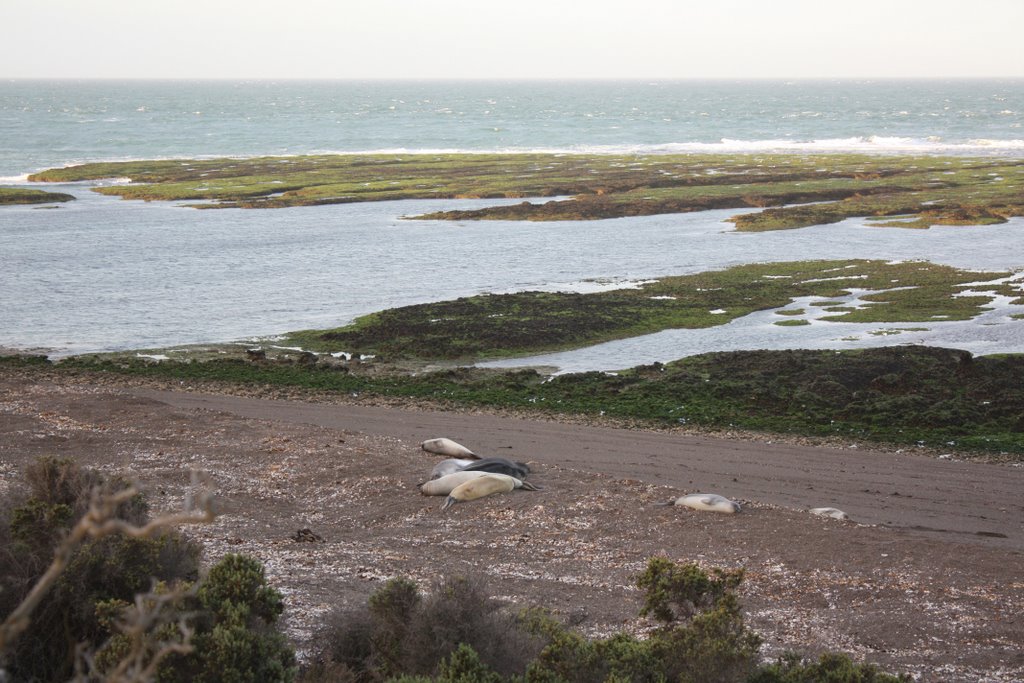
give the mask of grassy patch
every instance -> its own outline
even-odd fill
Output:
[[[793,327],[810,325],[809,321],[802,319],[793,319],[787,320],[777,321],[773,323],[774,325],[781,326]]]
[[[794,262],[743,265],[725,270],[662,278],[635,288],[587,294],[538,292],[477,296],[385,310],[356,320],[353,324],[339,329],[296,332],[281,343],[321,351],[340,351],[379,356],[390,361],[414,359],[460,361],[531,354],[573,348],[675,328],[704,328],[722,324],[755,311],[783,307],[798,297],[814,296],[829,299],[848,294],[851,287],[882,291],[869,297],[873,304],[866,308],[832,308],[826,320],[846,322],[909,322],[937,319],[965,319],[981,314],[990,296],[958,296],[966,284],[1005,277],[1007,273],[977,273],[924,262],[890,262],[861,260]],[[972,290],[1010,294],[1010,285],[972,286]],[[787,324],[807,324],[799,320]]]
[[[32,176],[31,180],[61,182],[129,176],[132,184],[98,188],[97,192],[144,200],[208,200],[201,208],[233,207],[263,208],[416,198],[504,198],[568,196],[568,200],[508,205],[469,211],[448,211],[418,217],[424,219],[581,220],[733,208],[761,208],[765,210],[731,218],[738,230],[755,231],[786,229],[833,223],[852,217],[888,218],[879,224],[900,227],[991,224],[1024,214],[1021,187],[1024,180],[1024,161],[1000,159],[883,157],[846,155],[699,155],[423,154],[419,155],[338,155],[97,163],[50,170]]]
[[[36,189],[16,188],[10,188],[0,187],[0,205],[31,204],[40,204],[71,201],[75,199],[72,195],[64,193],[58,193],[45,191]]]

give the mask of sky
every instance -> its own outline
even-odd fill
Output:
[[[1024,77],[1024,0],[860,0],[853,2],[817,0],[289,0],[0,0],[0,78],[227,78],[231,79],[516,78],[741,78]]]

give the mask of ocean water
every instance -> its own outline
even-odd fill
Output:
[[[171,204],[127,202],[97,195],[84,183],[57,188],[80,198],[59,208],[0,207],[0,346],[49,349],[54,355],[250,338],[297,329],[333,326],[380,308],[484,292],[594,287],[591,279],[620,282],[760,261],[818,258],[924,259],[969,268],[1024,269],[1019,220],[1000,226],[912,231],[872,229],[852,220],[838,226],[758,234],[737,234],[722,220],[737,211],[571,223],[422,223],[401,218],[426,210],[472,206],[470,201],[392,202],[265,211],[196,211]],[[85,161],[367,151],[760,152],[810,153],[836,151],[1024,157],[1024,81],[935,81],[853,82],[299,82],[97,82],[0,81],[0,185],[23,185],[30,172]],[[618,367],[724,348],[781,348],[823,344],[944,343],[980,352],[1024,351],[1024,334],[1011,306],[998,305],[990,318],[919,339],[904,333],[883,336],[822,321],[800,328],[777,328],[754,316],[714,331],[680,332],[676,341],[642,339],[620,349],[560,358],[559,367],[578,369]]]
[[[1024,80],[942,81],[724,81],[612,82],[286,81],[280,82],[0,81],[0,176],[8,178],[54,166],[94,160],[369,151],[522,151],[526,150],[663,152],[710,151],[870,151],[907,153],[1024,154]]]

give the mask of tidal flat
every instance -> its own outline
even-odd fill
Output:
[[[875,217],[884,227],[925,228],[934,225],[973,225],[999,223],[1024,214],[1020,189],[1024,176],[1024,159],[840,155],[670,155],[466,154],[357,154],[94,163],[47,170],[28,177],[33,182],[67,182],[127,178],[131,183],[94,188],[98,192],[130,199],[196,202],[196,208],[273,208],[401,199],[568,197],[564,199],[424,214],[419,219],[568,221],[678,213],[716,209],[762,209],[731,218],[740,231],[780,230],[835,223],[851,217]]]
[[[966,320],[982,314],[996,297],[1005,297],[1011,305],[1024,305],[1024,285],[1014,273],[969,271],[925,262],[844,261],[834,260],[743,265],[723,270],[659,278],[630,287],[590,293],[558,292],[524,292],[470,297],[385,310],[359,318],[344,328],[297,332],[285,336],[280,343],[316,351],[381,356],[389,360],[454,361],[469,363],[482,359],[515,356],[584,347],[612,340],[681,328],[697,329],[721,325],[756,311],[783,307],[804,296],[827,300],[859,293],[860,306],[830,306],[816,319],[838,323],[900,323]],[[782,316],[804,315],[804,309],[790,309],[777,312]],[[786,325],[810,324],[790,318],[779,322]]]

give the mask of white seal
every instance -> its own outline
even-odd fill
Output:
[[[541,490],[532,484],[508,475],[471,470],[462,470],[424,483],[419,486],[421,493],[428,496],[449,495],[456,487],[470,480],[486,476],[491,476],[501,478],[506,477],[512,480],[514,489],[532,490]]]
[[[839,520],[849,520],[848,514],[843,511],[833,507],[820,507],[818,508],[813,508],[809,510],[811,514],[828,517]]]
[[[450,439],[441,437],[425,440],[420,445],[423,450],[428,452],[455,458],[470,458],[474,459],[479,457],[472,451],[466,447]]]
[[[456,503],[479,499],[493,494],[509,492],[515,489],[514,477],[504,475],[497,475],[486,472],[484,476],[474,478],[459,485],[453,489],[446,499],[441,509],[446,509]]]
[[[696,510],[711,511],[725,513],[736,513],[741,510],[741,506],[737,503],[722,496],[716,494],[704,493],[696,493],[682,496],[676,499],[671,503],[677,506],[685,506]]]

